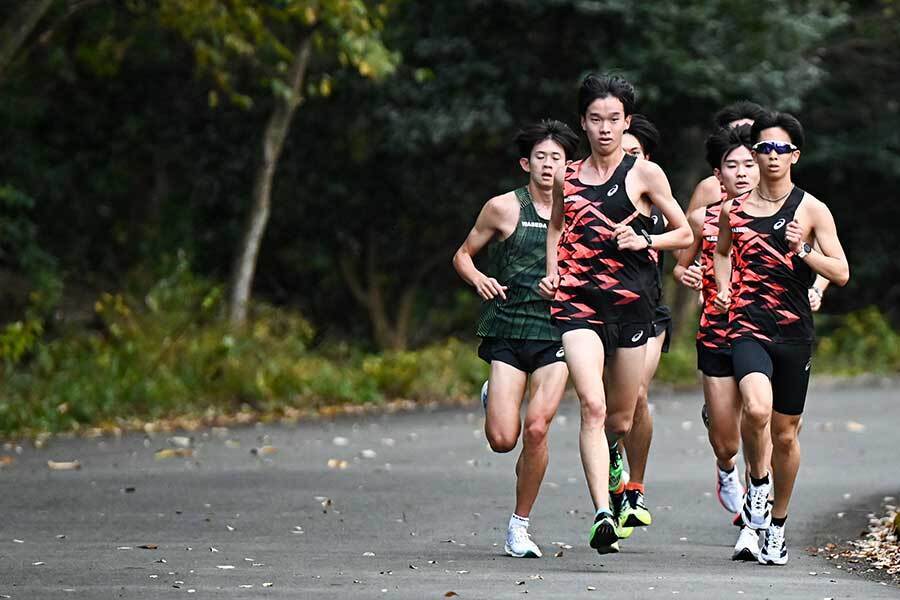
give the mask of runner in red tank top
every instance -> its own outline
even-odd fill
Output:
[[[741,514],[747,526],[765,531],[758,561],[763,564],[786,564],[785,520],[800,461],[797,433],[806,398],[814,331],[807,290],[816,272],[842,287],[849,280],[849,267],[836,232],[834,220],[826,205],[793,185],[790,168],[799,160],[804,135],[799,121],[786,113],[770,113],[757,120],[752,129],[754,156],[760,170],[760,186],[748,196],[723,206],[715,260],[718,308],[729,308],[733,364],[743,401],[742,430],[745,455],[751,469],[751,483]],[[768,472],[767,431],[771,427],[774,504],[770,511],[767,499],[773,485]],[[739,283],[731,298],[732,263]]]
[[[725,190],[726,198],[707,206],[700,206],[687,216],[695,235],[695,242],[680,254],[674,275],[688,288],[701,290],[703,304],[696,343],[699,369],[702,375],[709,441],[716,457],[716,489],[721,505],[731,513],[738,513],[742,505],[744,491],[735,460],[740,446],[741,398],[734,378],[730,345],[728,311],[718,308],[715,303],[717,293],[713,257],[718,239],[721,208],[728,197],[743,197],[759,183],[759,171],[750,151],[750,126],[745,125],[730,129],[723,128],[709,137],[706,143],[707,159]],[[754,529],[742,528],[732,555],[733,560],[756,560],[758,553],[758,537]],[[699,267],[693,264],[699,256]]]
[[[672,196],[667,177],[655,163],[625,155],[621,139],[633,113],[634,89],[620,77],[588,75],[579,90],[579,113],[591,147],[591,156],[556,172],[551,220],[548,230],[547,276],[541,282],[541,291],[554,301],[551,310],[560,329],[567,362],[581,405],[581,454],[588,486],[597,513],[590,533],[590,545],[601,553],[617,552],[618,526],[609,508],[609,488],[618,489],[621,485],[621,458],[617,450],[617,440],[630,431],[653,310],[653,269],[648,249],[670,250],[687,246],[692,239],[684,214]],[[656,236],[648,232],[651,207],[659,207],[672,230]],[[610,455],[617,459],[610,469]],[[604,390],[604,365],[607,377]]]

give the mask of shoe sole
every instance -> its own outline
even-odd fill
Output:
[[[637,515],[633,514],[629,514],[626,518],[622,524],[623,527],[646,527],[652,525],[652,518],[647,522],[642,521]]]
[[[761,555],[758,559],[759,564],[767,566],[782,566],[786,565],[788,561],[788,557],[786,556],[782,559],[771,559],[763,558]]]
[[[518,558],[540,558],[541,554],[536,553],[532,551],[528,551],[524,553],[517,553],[513,552],[508,544],[506,544],[504,549],[507,555],[511,557]]]
[[[739,551],[733,554],[732,559],[734,561],[741,561],[754,562],[758,561],[758,555],[754,554],[750,548],[744,548]]]
[[[600,554],[615,553],[619,552],[619,548],[617,542],[619,538],[616,533],[613,527],[604,523],[598,523],[591,529],[590,547],[595,549]]]

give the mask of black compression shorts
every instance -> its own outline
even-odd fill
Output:
[[[811,368],[812,344],[791,344],[766,342],[753,338],[740,338],[732,343],[732,357],[735,378],[738,383],[750,373],[762,373],[771,380],[773,399],[773,410],[786,415],[801,415],[804,409]]]
[[[671,310],[668,306],[660,305],[655,310],[654,318],[652,323],[653,327],[652,337],[658,337],[664,333],[665,337],[662,344],[661,352],[668,353],[672,335],[672,323]]]

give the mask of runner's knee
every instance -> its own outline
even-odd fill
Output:
[[[629,433],[632,427],[633,421],[632,415],[625,413],[615,413],[609,415],[606,421],[606,428],[608,432],[617,438],[623,437]]]
[[[523,439],[523,443],[532,446],[539,445],[545,442],[549,428],[550,420],[542,416],[526,420],[525,429]]]
[[[739,437],[715,435],[711,433],[710,440],[716,458],[723,461],[729,461],[735,457],[739,450]]]
[[[791,450],[797,441],[797,434],[795,428],[786,428],[788,429],[776,430],[773,429],[772,436],[773,447],[780,451],[786,451]]]
[[[769,421],[771,414],[771,406],[763,401],[751,398],[745,399],[742,417],[747,423],[755,428],[764,428]]]
[[[511,451],[516,447],[518,439],[518,435],[512,435],[507,432],[487,432],[487,438],[490,446],[493,451],[499,453],[507,453]]]
[[[583,425],[594,427],[600,427],[604,425],[607,417],[606,404],[602,396],[597,397],[586,397],[581,399],[581,416]]]

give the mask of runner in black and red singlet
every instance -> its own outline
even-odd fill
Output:
[[[649,386],[658,367],[662,352],[667,352],[671,336],[671,311],[662,301],[662,280],[664,253],[650,248],[650,258],[656,263],[656,306],[652,324],[651,336],[648,340],[631,430],[622,441],[627,454],[627,459],[630,476],[621,494],[611,492],[612,513],[618,513],[621,537],[628,537],[636,526],[649,526],[652,522],[652,516],[645,503],[644,479],[653,432],[653,421],[649,409],[648,398]],[[649,161],[660,145],[660,134],[654,124],[643,115],[634,114],[624,135],[622,144],[624,152]],[[666,221],[661,212],[654,206],[651,213],[652,228],[648,231],[653,235],[663,234],[666,229]]]
[[[748,196],[723,206],[715,260],[718,308],[729,308],[733,367],[743,400],[742,426],[744,449],[751,473],[751,482],[741,514],[747,526],[765,531],[758,559],[760,563],[784,565],[789,559],[784,535],[789,503],[801,459],[797,433],[806,398],[814,332],[808,289],[818,273],[841,287],[849,280],[849,267],[837,234],[834,219],[826,205],[793,184],[790,169],[799,159],[804,137],[802,127],[795,117],[785,113],[769,113],[757,119],[752,128],[754,157],[760,170],[760,186]],[[772,477],[768,474],[767,427],[771,427],[772,455]],[[738,284],[731,292],[732,262]],[[774,504],[770,511],[768,500],[773,484],[774,478]]]
[[[590,534],[590,545],[601,553],[617,551],[618,524],[609,508],[609,492],[621,489],[621,458],[617,449],[618,440],[630,430],[644,361],[646,340],[650,337],[656,300],[655,267],[649,249],[670,250],[687,246],[692,238],[684,214],[672,196],[667,177],[656,164],[624,154],[621,141],[634,107],[634,88],[621,77],[588,75],[579,90],[579,112],[591,149],[591,155],[556,172],[552,215],[548,230],[547,275],[541,282],[542,293],[553,298],[551,313],[561,332],[567,362],[581,405],[581,456],[596,515]],[[651,207],[657,206],[670,224],[670,232],[652,235]],[[610,469],[610,455],[619,468]]]
[[[698,367],[702,376],[709,440],[716,458],[716,490],[720,502],[730,513],[739,513],[744,493],[736,462],[740,441],[741,398],[733,373],[728,312],[715,305],[717,293],[714,269],[714,257],[719,231],[719,220],[724,199],[710,205],[698,207],[687,215],[694,234],[694,243],[680,253],[674,272],[676,279],[692,289],[700,289],[703,302],[696,342]],[[750,150],[750,126],[742,125],[731,129],[723,128],[709,137],[706,143],[707,160],[724,189],[725,198],[741,197],[757,186],[760,172]],[[758,553],[758,537],[755,530],[743,526],[732,554],[734,560],[756,560]]]

